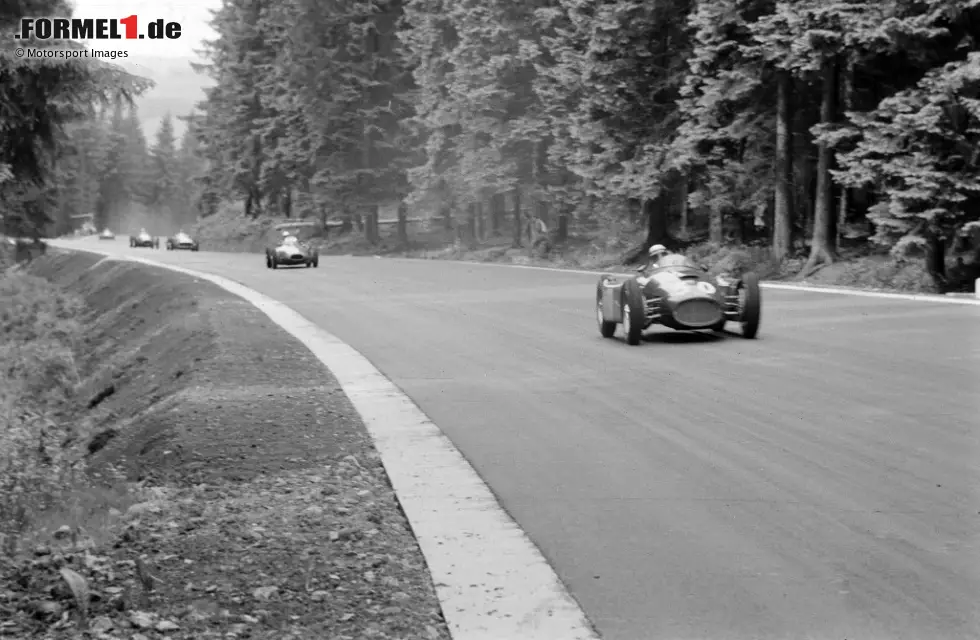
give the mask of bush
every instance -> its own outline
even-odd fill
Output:
[[[773,259],[770,248],[762,245],[725,244],[709,243],[694,244],[681,252],[695,262],[706,266],[713,275],[725,272],[738,276],[752,271],[761,278],[767,279],[784,277],[799,270],[802,266],[802,260],[795,258],[787,260],[780,264]]]
[[[857,259],[845,264],[835,279],[834,284],[863,288],[889,289],[915,293],[936,293],[936,287],[920,260],[908,261],[889,258],[884,260],[873,257]]]
[[[83,459],[67,446],[74,438],[78,425],[63,416],[79,379],[74,350],[83,330],[79,319],[85,308],[82,300],[56,287],[45,280],[17,272],[8,272],[0,277],[0,297],[4,302],[0,312],[0,399],[0,533],[10,536],[22,532],[33,515],[57,502],[81,480]]]
[[[240,206],[223,203],[215,214],[201,219],[190,232],[201,245],[203,249],[223,251],[262,251],[273,236],[271,232],[276,224],[288,221],[284,218],[274,218],[268,217],[252,218],[245,216]]]

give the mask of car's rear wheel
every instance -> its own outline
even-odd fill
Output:
[[[645,306],[642,291],[635,279],[631,279],[624,282],[622,298],[623,327],[627,344],[635,346],[640,344],[645,323]]]
[[[759,329],[761,317],[761,290],[759,280],[755,274],[749,273],[744,276],[738,288],[739,298],[739,321],[741,325],[743,337],[753,340],[757,335]]]
[[[612,321],[606,321],[604,317],[602,300],[603,295],[604,284],[608,278],[602,277],[597,285],[596,310],[597,325],[600,333],[603,338],[610,338],[614,336],[616,329],[617,323]]]
[[[318,261],[318,256],[315,256],[312,263],[314,268],[318,268],[319,260]]]

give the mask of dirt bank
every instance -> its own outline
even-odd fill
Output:
[[[88,506],[89,513],[50,513],[30,542],[39,547],[0,564],[0,633],[18,637],[71,637],[77,629],[79,607],[58,570],[67,565],[88,581],[87,622],[100,638],[160,637],[345,638],[449,638],[424,561],[363,425],[334,378],[306,349],[249,304],[210,283],[165,270],[83,254],[54,251],[32,263],[28,271],[80,295],[85,302],[84,337],[77,346],[81,379],[75,391],[72,418],[86,424],[84,443],[92,471],[107,484],[123,475],[129,483],[130,506],[111,501]]]

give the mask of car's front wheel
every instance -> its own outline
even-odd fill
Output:
[[[738,288],[739,298],[739,321],[741,325],[743,337],[753,339],[757,336],[761,319],[761,290],[759,280],[755,274],[749,273],[744,276]]]
[[[596,306],[596,311],[597,325],[600,333],[603,338],[611,338],[615,334],[617,323],[613,321],[606,321],[604,317],[602,298],[604,285],[606,278],[602,277],[597,285]]]
[[[640,286],[634,278],[626,281],[623,287],[622,307],[623,327],[627,343],[634,346],[640,344],[646,319],[644,299]]]

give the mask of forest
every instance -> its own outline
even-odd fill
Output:
[[[23,217],[67,231],[71,216],[90,211],[105,224],[119,211],[136,206],[170,225],[200,222],[212,230],[260,219],[307,218],[361,233],[368,246],[383,243],[378,212],[396,207],[402,220],[395,244],[410,245],[405,218],[444,219],[457,236],[476,246],[496,238],[517,247],[530,245],[527,220],[542,219],[558,252],[571,236],[626,238],[621,262],[656,242],[681,251],[697,247],[752,247],[755,258],[802,276],[857,255],[881,255],[894,264],[918,264],[935,291],[961,289],[976,276],[980,212],[980,0],[701,0],[534,0],[519,2],[504,0],[224,0],[211,23],[218,36],[206,44],[198,70],[214,82],[204,101],[185,118],[188,131],[179,142],[166,125],[149,145],[127,106],[120,100],[64,117],[43,176],[12,174],[9,149],[0,154],[0,198],[17,208],[9,193],[26,180],[43,179],[44,204]]]

